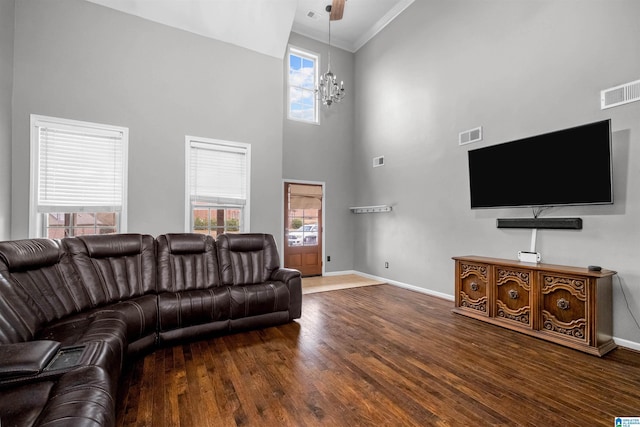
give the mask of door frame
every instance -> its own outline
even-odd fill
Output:
[[[280,205],[281,209],[280,221],[281,223],[281,232],[279,238],[278,237],[279,244],[282,249],[280,252],[280,265],[284,267],[284,245],[289,242],[285,242],[285,234],[284,219],[286,214],[284,207],[285,197],[284,193],[285,184],[289,183],[294,184],[301,184],[321,186],[322,188],[322,226],[320,231],[321,235],[322,248],[321,259],[321,276],[325,275],[326,258],[325,253],[326,248],[325,241],[325,220],[326,212],[325,208],[326,190],[326,183],[323,181],[314,181],[290,179],[283,179],[280,187],[281,201]]]

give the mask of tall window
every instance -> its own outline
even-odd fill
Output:
[[[30,197],[30,236],[54,238],[91,234],[106,234],[126,231],[127,168],[128,128],[41,116],[31,115],[31,168]]]
[[[249,232],[249,208],[250,158],[250,144],[239,143],[186,136],[186,214],[185,231],[216,236],[225,232]]]
[[[288,119],[297,120],[312,123],[318,123],[318,104],[315,89],[317,87],[318,71],[318,55],[296,48],[290,46],[288,50]]]

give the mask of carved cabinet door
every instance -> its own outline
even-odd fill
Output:
[[[458,307],[488,316],[489,281],[490,267],[484,264],[461,262],[458,265],[458,276],[457,293],[456,298]]]
[[[541,331],[586,343],[590,341],[588,321],[589,279],[585,277],[576,277],[544,272],[540,272],[541,292]]]
[[[516,269],[509,267],[495,266],[495,302],[494,311],[496,319],[506,322],[518,327],[532,328],[531,307],[532,283],[534,279],[534,273],[529,270],[524,270]]]

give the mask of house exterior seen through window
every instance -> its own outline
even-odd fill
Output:
[[[288,111],[287,116],[289,119],[318,124],[318,103],[315,88],[317,87],[318,73],[318,65],[319,55],[290,46],[288,50],[287,60],[288,76]]]
[[[208,234],[216,237],[221,233],[249,232],[249,195],[250,173],[250,145],[241,143],[186,136],[186,195],[185,232]]]
[[[91,234],[106,234],[126,232],[127,166],[128,128],[42,116],[31,115],[31,163],[29,236],[34,237],[59,238]]]

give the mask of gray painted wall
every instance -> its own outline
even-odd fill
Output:
[[[496,217],[531,217],[529,209],[489,210],[470,210],[469,205],[467,150],[603,119],[612,118],[614,162],[614,206],[558,208],[545,212],[543,216],[582,216],[585,225],[582,231],[540,230],[537,247],[546,263],[584,266],[595,263],[620,272],[614,280],[614,336],[640,343],[640,332],[627,309],[622,288],[636,317],[640,317],[640,150],[640,102],[602,111],[599,105],[600,90],[640,78],[639,24],[640,3],[635,0],[537,1],[487,0],[480,2],[464,0],[425,0],[416,2],[356,54],[355,65],[356,84],[354,174],[357,204],[389,203],[395,206],[391,214],[358,215],[355,224],[354,269],[449,295],[454,293],[452,256],[472,254],[515,259],[519,250],[529,250],[531,231],[496,229]],[[483,125],[484,142],[458,147],[458,132]],[[553,172],[542,165],[523,165],[523,178]],[[371,158],[385,154],[386,166],[375,169],[371,168]],[[390,269],[384,269],[384,261],[389,261]]]
[[[0,0],[0,240],[8,240],[11,236],[10,222],[11,216],[11,130],[12,107],[13,73],[14,16],[15,0]]]
[[[285,112],[283,131],[283,175],[284,179],[325,182],[325,254],[331,257],[331,262],[325,262],[325,272],[333,272],[353,269],[353,245],[354,239],[353,216],[348,209],[354,203],[354,188],[352,176],[354,121],[354,54],[332,47],[331,54],[333,72],[345,83],[346,95],[343,101],[329,108],[321,107],[319,125],[309,124],[288,120]],[[326,72],[327,45],[292,32],[289,41],[291,45],[317,53],[321,55],[320,73]]]
[[[190,135],[249,143],[252,147],[251,230],[281,235],[282,123],[283,88],[282,83],[282,60],[158,24],[80,0],[35,0],[16,4],[13,128],[13,159],[12,238],[26,238],[28,231],[29,162],[29,114],[38,114],[128,127],[130,132],[129,150],[128,231],[157,234],[184,231],[184,137]]]
[[[129,231],[156,234],[184,229],[184,134],[252,143],[252,230],[282,235],[282,178],[327,182],[326,254],[333,256],[326,271],[356,270],[441,293],[453,295],[453,255],[474,254],[510,258],[529,246],[530,231],[495,229],[495,217],[531,216],[527,209],[469,210],[466,150],[611,117],[614,131],[615,206],[556,208],[546,216],[582,216],[585,228],[580,231],[540,231],[537,243],[545,262],[573,265],[599,264],[620,272],[614,283],[614,334],[625,341],[640,342],[640,333],[626,307],[623,288],[631,310],[640,316],[640,265],[636,259],[640,234],[640,195],[635,190],[640,182],[640,102],[604,111],[599,110],[599,90],[640,78],[639,25],[640,3],[635,0],[583,0],[520,2],[510,0],[452,1],[425,0],[416,2],[356,54],[334,50],[334,70],[344,79],[349,93],[344,103],[323,114],[321,126],[302,125],[283,118],[283,61],[140,19],[79,0],[35,0],[15,3],[15,28],[12,32],[14,1],[0,1],[0,91],[0,169],[5,176],[12,165],[11,238],[27,236],[28,210],[29,115],[33,113],[126,126],[130,128],[129,183]],[[459,148],[457,132],[483,125],[484,142]],[[349,205],[394,204],[390,214],[352,215]],[[0,187],[0,233],[6,234],[8,187]],[[325,45],[292,33],[291,44],[324,53]],[[372,169],[371,159],[384,154],[386,166]],[[6,141],[13,129],[11,148]]]

